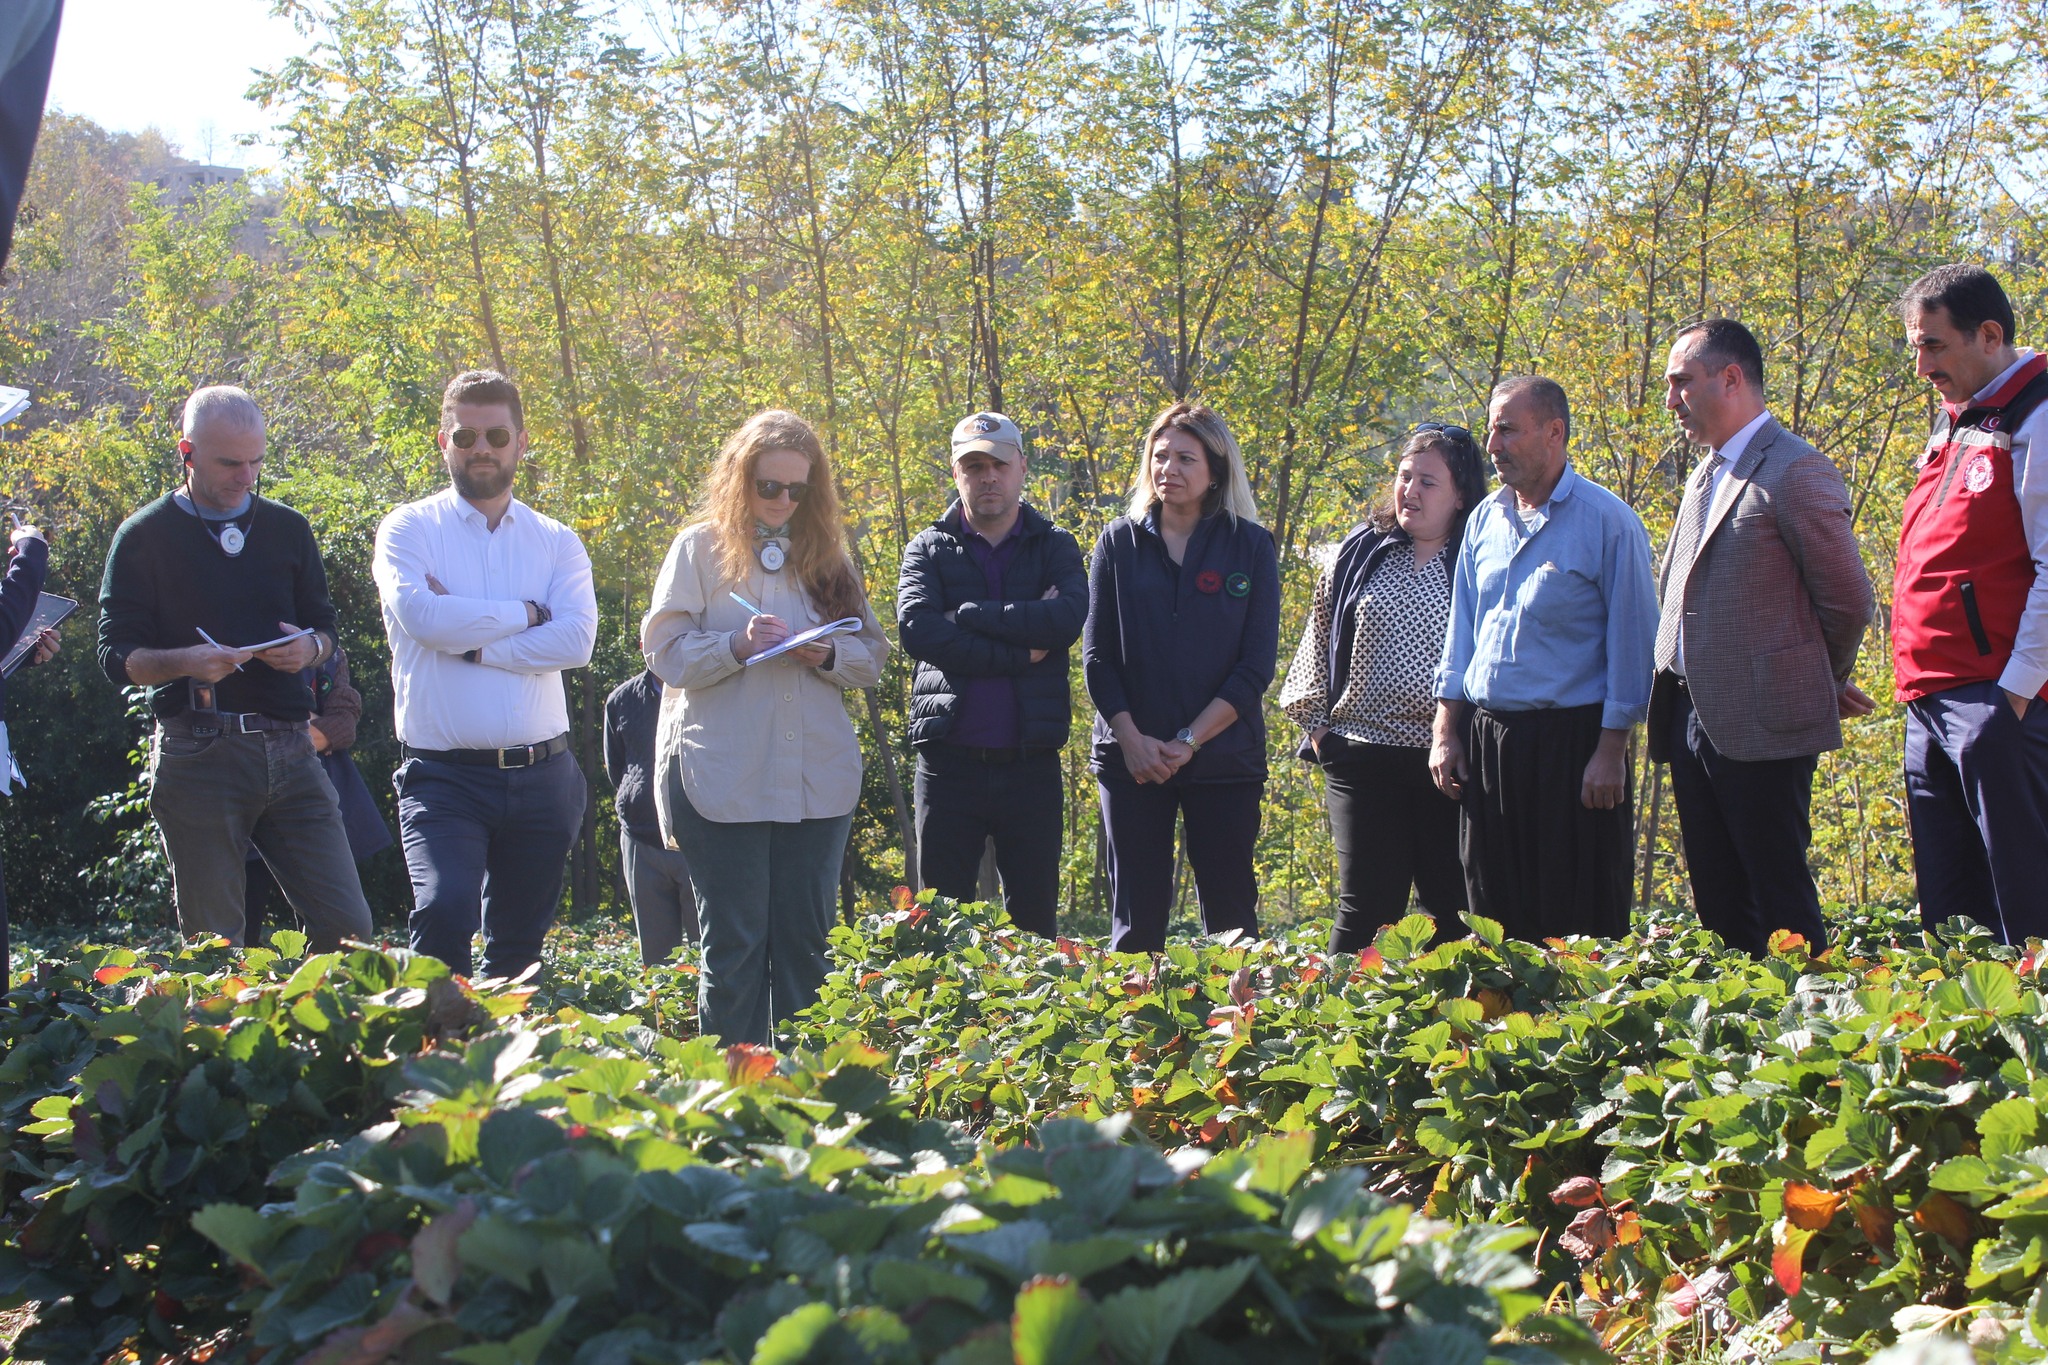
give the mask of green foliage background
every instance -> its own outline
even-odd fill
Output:
[[[827,432],[871,593],[887,620],[901,545],[947,505],[945,431],[965,410],[1000,407],[1030,434],[1033,500],[1089,541],[1122,500],[1143,422],[1175,396],[1202,395],[1233,421],[1285,558],[1288,630],[1301,620],[1317,560],[1384,482],[1388,449],[1425,416],[1476,424],[1501,373],[1540,369],[1571,390],[1579,467],[1632,500],[1661,542],[1693,458],[1659,404],[1669,332],[1703,313],[1740,315],[1765,341],[1774,410],[1841,464],[1880,599],[1925,406],[1889,308],[1901,285],[1939,260],[1984,259],[2009,282],[2027,332],[2042,293],[2038,7],[2018,0],[1911,6],[1892,0],[1725,6],[1573,0],[1124,0],[1097,8],[1040,0],[604,5],[573,0],[278,0],[305,36],[305,54],[254,83],[284,132],[271,173],[175,202],[146,183],[171,149],[58,115],[45,128],[0,306],[0,379],[34,388],[40,406],[0,444],[0,482],[37,500],[58,538],[57,590],[92,597],[106,541],[124,514],[170,484],[176,406],[195,383],[243,382],[272,414],[268,490],[308,512],[323,537],[366,710],[359,758],[377,790],[395,760],[382,639],[366,563],[377,516],[441,481],[429,440],[439,385],[458,367],[497,364],[521,379],[538,441],[523,495],[581,529],[596,562],[605,616],[597,662],[568,684],[586,769],[595,773],[598,704],[634,664],[632,635],[660,557],[721,437],[759,405],[794,406]],[[111,885],[78,869],[139,869],[87,804],[127,782],[133,734],[77,628],[64,658],[15,690],[15,734],[36,787],[0,812],[17,915],[33,922],[107,912]],[[1820,767],[1814,852],[1829,901],[1909,900],[1895,707],[1886,704]],[[1270,917],[1286,923],[1328,907],[1334,870],[1317,791],[1278,715],[1260,868]],[[903,880],[909,754],[900,739],[909,670],[898,655],[879,689],[853,703],[871,764],[848,871],[849,893]],[[1091,782],[1073,744],[1066,903],[1072,923],[1098,923],[1105,889]],[[1641,887],[1655,902],[1681,894],[1668,797],[1639,757]],[[571,884],[580,907],[615,906],[607,809],[596,809]],[[391,853],[370,874],[381,914],[403,914],[403,880]],[[1858,680],[1889,694],[1882,612]]]

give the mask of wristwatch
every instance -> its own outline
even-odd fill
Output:
[[[1201,744],[1194,736],[1191,727],[1183,727],[1174,737],[1176,741],[1185,744],[1192,753],[1199,751]]]

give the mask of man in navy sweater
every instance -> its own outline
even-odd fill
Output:
[[[1059,752],[1068,738],[1072,714],[1067,651],[1080,636],[1087,609],[1087,575],[1075,538],[1020,501],[1028,471],[1020,431],[1008,417],[984,411],[961,420],[952,433],[952,469],[959,501],[906,547],[899,578],[898,623],[901,646],[915,660],[909,736],[918,753],[914,789],[918,871],[923,884],[957,900],[974,900],[984,844],[993,837],[1007,912],[1020,929],[1051,938],[1055,933],[1064,804]]]
[[[264,420],[248,393],[228,385],[198,389],[186,403],[181,441],[186,483],[127,518],[113,539],[102,583],[98,658],[104,673],[119,686],[147,685],[156,719],[151,804],[172,869],[180,930],[187,935],[218,934],[240,944],[245,931],[245,849],[253,839],[318,951],[372,933],[372,924],[335,795],[308,735],[315,699],[302,675],[336,649],[335,618],[320,554],[306,518],[253,492],[265,452]]]

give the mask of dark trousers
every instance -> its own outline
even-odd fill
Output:
[[[973,901],[979,898],[978,873],[985,843],[992,836],[1006,912],[1019,929],[1047,938],[1055,937],[1064,813],[1063,779],[1057,751],[1022,752],[1008,761],[989,761],[982,752],[940,743],[918,748],[914,792],[919,877],[923,884],[954,900]]]
[[[697,906],[688,861],[684,854],[657,843],[642,841],[622,827],[620,838],[622,872],[632,909],[643,966],[664,963],[685,940],[696,940],[699,933]]]
[[[705,819],[691,806],[677,773],[667,789],[676,842],[689,861],[703,939],[699,983],[700,1032],[733,1043],[773,1044],[773,1024],[791,1017],[815,1002],[828,968],[827,942],[834,915],[837,884],[854,814],[792,822],[716,822]]]
[[[1237,928],[1254,937],[1257,933],[1254,853],[1261,817],[1263,781],[1147,784],[1114,779],[1100,782],[1113,908],[1113,951],[1158,952],[1164,949],[1173,889],[1175,814],[1184,817],[1187,858],[1194,875],[1204,932],[1214,935]]]
[[[157,732],[150,806],[171,866],[180,931],[189,937],[216,934],[243,943],[248,850],[252,841],[276,875],[293,911],[306,924],[312,949],[329,952],[344,939],[368,939],[373,928],[333,787],[319,763],[306,729],[196,736],[183,727],[162,724]]]
[[[472,974],[472,938],[481,924],[485,942],[481,974],[488,977],[514,977],[540,959],[544,936],[555,915],[564,882],[566,860],[578,832],[589,791],[572,753],[562,752],[528,767],[507,769],[409,757],[394,774],[402,845],[416,904],[410,920],[411,948],[446,961],[459,975]]]
[[[1378,929],[1401,918],[1407,911],[1411,888],[1445,937],[1461,932],[1460,917],[1467,908],[1467,894],[1459,852],[1459,806],[1436,789],[1429,770],[1427,749],[1341,742],[1342,747],[1323,768],[1326,807],[1338,858],[1339,902],[1329,943],[1330,952],[1357,952],[1370,944]],[[1325,736],[1326,753],[1333,737]]]
[[[295,922],[276,878],[260,855],[248,858],[245,864],[244,932],[243,943],[247,946],[262,945],[265,926],[275,924],[281,927],[291,927]]]
[[[1466,742],[1469,772],[1461,819],[1461,853],[1472,911],[1500,922],[1509,936],[1532,942],[1555,936],[1580,935],[1619,937],[1627,933],[1632,887],[1632,795],[1625,787],[1623,799],[1611,810],[1588,809],[1581,801],[1584,774],[1601,738],[1602,706],[1592,706],[1502,713],[1474,707],[1467,725]]]
[[[2034,699],[2024,720],[2014,715],[2001,687],[1988,682],[1960,686],[1909,702],[1906,712],[1905,775],[1921,918],[1929,930],[1959,914],[1985,924],[2006,944],[2021,944],[2028,936],[2048,936],[2048,703]]]
[[[1728,758],[1715,748],[1698,719],[1689,692],[1677,687],[1669,723],[1670,777],[1696,909],[1701,923],[1731,946],[1757,957],[1766,954],[1771,933],[1781,928],[1803,935],[1814,952],[1826,945],[1826,931],[1807,855],[1810,839],[1810,800],[1817,755],[1754,762]]]

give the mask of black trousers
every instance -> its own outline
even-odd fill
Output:
[[[1175,815],[1185,817],[1187,858],[1194,876],[1205,933],[1218,934],[1234,928],[1257,935],[1254,854],[1261,817],[1264,780],[1211,783],[1137,784],[1126,779],[1099,782],[1109,862],[1113,910],[1112,950],[1123,952],[1163,952],[1172,898]]]
[[[1063,780],[1057,750],[1024,751],[1008,761],[989,761],[990,752],[932,743],[918,748],[914,782],[914,807],[920,882],[952,900],[973,901],[979,897],[978,873],[986,840],[993,838],[1006,911],[1018,928],[1046,938],[1055,937],[1064,814]]]
[[[1632,792],[1625,786],[1623,798],[1612,810],[1589,810],[1580,800],[1584,773],[1601,739],[1602,706],[1495,713],[1475,706],[1468,721],[1466,739],[1469,774],[1461,819],[1461,852],[1472,911],[1500,922],[1509,936],[1533,942],[1552,936],[1584,935],[1619,937],[1627,933],[1632,889]]]
[[[1370,944],[1378,929],[1406,914],[1412,886],[1425,911],[1437,919],[1439,935],[1450,938],[1463,931],[1459,918],[1467,909],[1467,892],[1459,852],[1459,805],[1438,791],[1430,774],[1427,749],[1342,742],[1341,737],[1325,736],[1326,753],[1334,738],[1343,746],[1323,768],[1326,807],[1339,863],[1339,903],[1329,942],[1330,952],[1357,952]]]
[[[1803,935],[1815,952],[1826,944],[1816,884],[1808,864],[1811,790],[1817,755],[1754,762],[1731,759],[1716,750],[1697,717],[1688,691],[1676,690],[1669,737],[1671,782],[1696,908],[1701,923],[1731,946],[1758,957],[1767,953],[1770,934],[1781,927]]]

